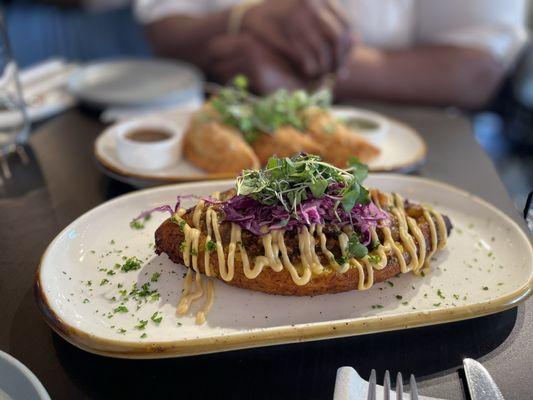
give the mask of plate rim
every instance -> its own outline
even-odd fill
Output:
[[[115,128],[117,124],[123,123],[125,121],[118,121],[104,129],[95,139],[93,145],[93,153],[98,163],[114,174],[127,179],[132,179],[150,182],[163,183],[181,183],[197,181],[210,181],[231,178],[235,175],[232,173],[211,173],[188,175],[179,175],[164,177],[154,176],[148,172],[134,171],[128,170],[122,167],[109,162],[100,154],[99,145],[104,137],[110,134],[111,130]],[[418,139],[421,146],[420,151],[415,154],[412,159],[396,166],[387,168],[369,169],[373,173],[381,173],[385,172],[404,173],[414,171],[424,164],[427,158],[428,148],[425,140],[418,131],[409,125],[395,118],[389,117],[374,111],[356,107],[342,105],[338,108],[359,110],[379,115],[392,125],[398,125],[409,132]]]
[[[405,329],[446,323],[479,317],[507,310],[526,300],[533,293],[533,269],[528,280],[512,292],[496,298],[464,306],[423,311],[411,311],[397,315],[378,315],[361,318],[350,318],[338,320],[307,323],[261,329],[252,333],[240,332],[225,336],[156,342],[123,341],[115,339],[109,339],[88,333],[65,322],[52,308],[43,289],[40,271],[48,252],[65,232],[80,219],[90,213],[126,198],[136,196],[147,191],[163,191],[175,186],[191,185],[196,186],[206,186],[231,182],[226,180],[166,185],[139,190],[119,196],[103,203],[82,214],[58,233],[43,252],[36,270],[34,284],[34,294],[39,308],[43,314],[48,325],[58,334],[70,343],[88,352],[105,356],[118,358],[143,359],[168,358],[213,353],[240,349],[318,340]],[[395,174],[378,173],[371,175],[378,178],[397,179],[408,181],[418,181],[438,186],[481,204],[508,222],[529,245],[531,259],[533,259],[533,245],[522,227],[509,216],[489,202],[467,191],[441,181],[423,177]]]
[[[192,64],[183,61],[170,59],[155,59],[139,57],[116,56],[100,60],[97,60],[80,65],[80,68],[71,75],[67,81],[66,86],[66,92],[77,98],[84,103],[99,107],[118,106],[128,106],[144,104],[146,102],[114,101],[102,101],[101,98],[88,95],[84,92],[76,82],[91,69],[100,68],[115,64],[125,63],[152,64],[160,64],[171,65],[190,70],[196,78],[199,85],[198,88],[201,90],[205,81],[205,77],[201,70]],[[169,101],[165,96],[162,102]],[[154,101],[154,104],[158,104],[157,100],[152,100],[150,102]]]
[[[5,351],[0,351],[0,359],[5,360],[7,364],[11,366],[20,372],[26,378],[28,382],[35,390],[37,394],[41,400],[51,400],[50,396],[46,389],[42,383],[34,373],[24,364],[19,360],[9,353]]]

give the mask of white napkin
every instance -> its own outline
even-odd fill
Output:
[[[354,368],[350,367],[340,367],[337,371],[333,400],[363,400],[367,398],[368,389],[369,385],[368,382],[361,378]],[[383,399],[383,386],[377,385],[376,392],[376,399]],[[432,397],[422,396],[418,395],[420,400],[439,400]],[[391,389],[390,396],[391,399],[396,399],[396,394]],[[409,400],[410,398],[409,394],[404,394],[403,399]]]
[[[19,77],[26,106],[26,111],[29,119],[33,122],[46,118],[59,113],[73,106],[76,101],[65,89],[66,84],[72,72],[79,67],[74,64],[70,64],[60,59],[51,59],[35,65],[34,65],[19,72]],[[0,128],[12,127],[22,124],[22,114],[17,110],[8,110],[0,110]]]

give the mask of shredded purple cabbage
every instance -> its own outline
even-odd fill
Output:
[[[370,227],[375,226],[382,226],[388,223],[389,217],[387,213],[381,210],[371,202],[365,205],[357,204],[347,213],[339,203],[336,196],[327,195],[320,198],[311,198],[302,202],[298,207],[296,216],[292,215],[281,205],[265,205],[247,196],[236,196],[222,203],[227,221],[235,222],[245,229],[256,235],[262,235],[270,231],[283,228],[289,230],[305,225],[316,224],[326,224],[336,226],[340,228],[350,224],[360,235],[361,242],[364,246],[370,243]]]
[[[320,198],[311,197],[301,203],[297,209],[296,216],[288,211],[281,205],[265,205],[249,196],[237,195],[223,202],[219,201],[208,196],[200,197],[192,195],[178,196],[175,206],[164,205],[142,212],[135,220],[147,218],[154,212],[167,212],[172,216],[180,207],[182,200],[192,198],[206,201],[211,204],[221,204],[227,221],[236,223],[243,228],[258,236],[263,235],[273,230],[282,229],[291,230],[305,225],[318,224],[327,224],[341,228],[348,225],[352,226],[354,230],[360,233],[361,244],[367,245],[371,242],[370,228],[385,226],[389,223],[389,215],[371,202],[367,204],[356,204],[348,213],[339,202],[341,197],[327,194]]]
[[[149,210],[144,211],[135,218],[134,217],[133,221],[137,221],[137,220],[149,218],[153,212],[168,212],[171,216],[179,210],[182,200],[189,199],[194,199],[203,200],[208,203],[213,204],[220,203],[219,201],[209,196],[203,196],[203,197],[192,195],[182,195],[177,197],[176,203],[173,207],[169,205],[165,205],[159,206]]]

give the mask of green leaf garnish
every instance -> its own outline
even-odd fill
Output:
[[[216,249],[216,243],[214,241],[210,240],[206,243],[206,249],[209,253],[210,252]]]
[[[272,133],[283,126],[291,126],[302,131],[306,129],[306,121],[303,111],[310,107],[326,108],[331,104],[331,91],[323,90],[310,94],[302,90],[290,92],[283,89],[278,90],[266,97],[258,98],[248,93],[248,79],[242,75],[237,75],[231,85],[220,90],[209,103],[218,113],[223,123],[237,128],[248,142],[252,142],[262,133]]]
[[[367,168],[355,159],[351,160],[352,164],[349,169],[344,170],[322,161],[319,156],[301,154],[291,158],[279,158],[274,156],[269,159],[265,168],[258,170],[244,170],[241,176],[237,178],[236,186],[238,195],[250,196],[264,205],[272,205],[281,204],[288,211],[295,215],[297,206],[310,196],[317,198],[323,197],[330,184],[338,187],[335,195],[340,197],[340,202],[346,211],[350,211],[356,204],[366,204],[370,201],[367,189],[362,186],[362,180],[367,174]]]
[[[365,257],[368,253],[368,249],[364,245],[360,243],[358,236],[356,234],[352,234],[349,239],[348,244],[348,253],[349,253],[351,257],[353,257],[357,259],[361,259]]]
[[[154,313],[151,317],[151,319],[154,323],[159,324],[162,320],[163,318],[160,312],[154,312]]]

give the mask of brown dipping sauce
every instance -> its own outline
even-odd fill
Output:
[[[173,136],[167,132],[159,130],[153,129],[140,129],[131,132],[125,135],[126,138],[133,141],[142,142],[154,142],[163,141],[168,139]]]

